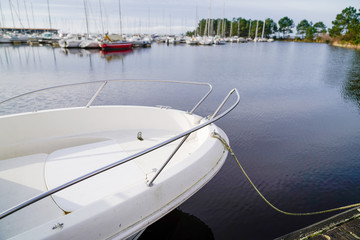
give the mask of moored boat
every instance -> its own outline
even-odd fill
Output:
[[[133,42],[117,41],[115,42],[100,42],[99,45],[102,50],[118,50],[125,49],[123,50],[130,49],[131,49],[133,45]]]
[[[4,196],[0,200],[0,239],[126,239],[138,233],[179,205],[200,189],[215,176],[225,162],[228,151],[220,141],[212,137],[213,132],[219,133],[228,143],[227,135],[213,123],[223,117],[236,107],[239,102],[239,95],[236,89],[232,89],[211,117],[204,118],[194,113],[211,92],[212,88],[210,84],[179,82],[171,82],[178,84],[187,84],[208,85],[210,89],[190,111],[186,111],[161,107],[121,105],[92,105],[99,94],[107,87],[116,88],[112,85],[125,80],[109,80],[60,86],[31,92],[0,102],[0,106],[15,100],[31,94],[45,92],[52,89],[93,84],[99,84],[99,88],[84,107],[61,108],[0,116],[0,166],[0,189]],[[227,109],[220,113],[221,109],[234,92],[237,96],[235,103]],[[147,81],[147,83],[171,83],[168,81]],[[145,81],[127,80],[132,83]]]
[[[197,38],[193,37],[190,38],[189,36],[186,41],[187,44],[190,45],[199,45],[199,40]]]
[[[84,48],[89,49],[97,48],[101,47],[99,45],[99,41],[96,39],[88,38],[84,40],[79,44],[79,45],[80,48]]]
[[[120,36],[119,36],[115,41],[113,36],[109,36],[108,34],[105,34],[104,40],[99,42],[99,47],[103,50],[111,51],[112,50],[124,50],[132,48],[134,43],[133,41],[126,41],[124,40],[122,35]]]

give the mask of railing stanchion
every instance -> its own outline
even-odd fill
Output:
[[[150,186],[151,186],[153,182],[161,172],[168,163],[172,158],[178,150],[186,140],[189,136],[191,134],[189,134],[185,136],[173,152],[160,168],[156,173],[154,177],[151,180],[147,181],[147,185]]]
[[[106,85],[108,81],[105,81],[100,87],[90,100],[86,106],[86,108],[89,108],[91,104],[92,104],[95,99],[99,94],[105,86]]]

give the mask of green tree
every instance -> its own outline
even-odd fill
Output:
[[[203,36],[205,31],[206,19],[201,19],[198,24],[197,33],[201,36]]]
[[[293,20],[289,18],[287,16],[282,18],[278,21],[279,27],[279,31],[283,33],[283,37],[288,34],[291,33],[292,33],[292,29],[294,26]]]
[[[339,35],[343,39],[347,41],[359,41],[360,43],[360,13],[357,13],[357,10],[353,7],[349,7],[342,10],[341,14],[336,15],[336,20],[332,21],[333,26],[330,30],[329,28],[329,33],[331,37],[339,37]]]
[[[236,17],[235,19],[234,17],[230,23],[230,27],[232,31],[230,34],[232,36],[233,36],[237,35],[237,31],[238,25]],[[232,24],[232,29],[231,27]]]
[[[315,27],[314,27],[312,22],[310,22],[308,27],[306,28],[305,33],[305,39],[308,41],[313,41],[315,37],[316,31]]]
[[[238,21],[239,21],[238,25],[239,23],[239,36],[242,37],[246,37],[248,36],[249,28],[249,21],[243,18],[239,18]]]
[[[250,30],[250,37],[254,38],[255,36],[257,21],[258,20],[251,20],[251,27],[249,24]]]
[[[278,28],[277,23],[272,20],[272,19],[269,18],[265,20],[266,24],[265,29],[266,36],[269,37],[271,35],[276,33],[277,31],[278,33]]]
[[[193,31],[188,31],[184,34],[187,36],[191,37],[195,35],[195,30]]]
[[[306,33],[309,26],[310,26],[309,22],[305,19],[303,20],[296,26],[297,32],[300,36],[301,34],[303,39],[305,34]]]
[[[316,32],[316,34],[321,34],[319,33],[325,34],[327,32],[326,27],[326,26],[323,22],[319,21],[321,22],[316,22],[313,27],[315,28]]]

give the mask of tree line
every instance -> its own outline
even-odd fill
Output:
[[[341,13],[337,15],[335,20],[333,21],[332,22],[333,26],[329,31],[329,35],[336,40],[344,41],[349,42],[356,45],[360,44],[360,8],[358,13],[354,7],[349,7],[344,9]]]
[[[202,36],[207,35],[219,35],[223,37],[239,36],[244,38],[249,37],[253,38],[257,35],[260,38],[264,29],[264,37],[268,38],[271,36],[276,37],[276,34],[283,38],[288,38],[290,33],[293,33],[293,29],[295,26],[293,19],[285,16],[276,23],[273,19],[268,18],[264,21],[258,20],[245,19],[240,17],[231,19],[204,19],[200,20],[195,31],[187,32],[187,35],[198,35]],[[332,21],[333,27],[329,28],[321,21],[314,23],[305,19],[301,21],[296,25],[297,39],[303,39],[307,41],[313,41],[329,34],[331,38],[334,38],[338,40],[350,42],[354,44],[360,44],[360,9],[358,13],[354,7],[349,7],[344,9],[341,13],[337,15],[335,20]]]
[[[278,31],[277,25],[273,20],[269,18],[264,21],[258,20],[245,19],[240,17],[238,18],[233,18],[232,20],[224,19],[204,19],[200,20],[197,27],[195,31],[187,32],[187,35],[198,35],[202,36],[207,35],[219,35],[223,37],[239,36],[240,37],[249,37],[249,36],[253,38],[256,34],[257,28],[258,30],[257,36],[261,37],[262,30],[265,22],[264,36],[268,37]]]

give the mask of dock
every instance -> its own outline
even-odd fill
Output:
[[[276,240],[292,240],[296,239],[307,240],[329,240],[342,239],[347,240],[356,239],[360,239],[360,208],[358,207],[346,211],[314,224],[304,228],[275,239]]]

